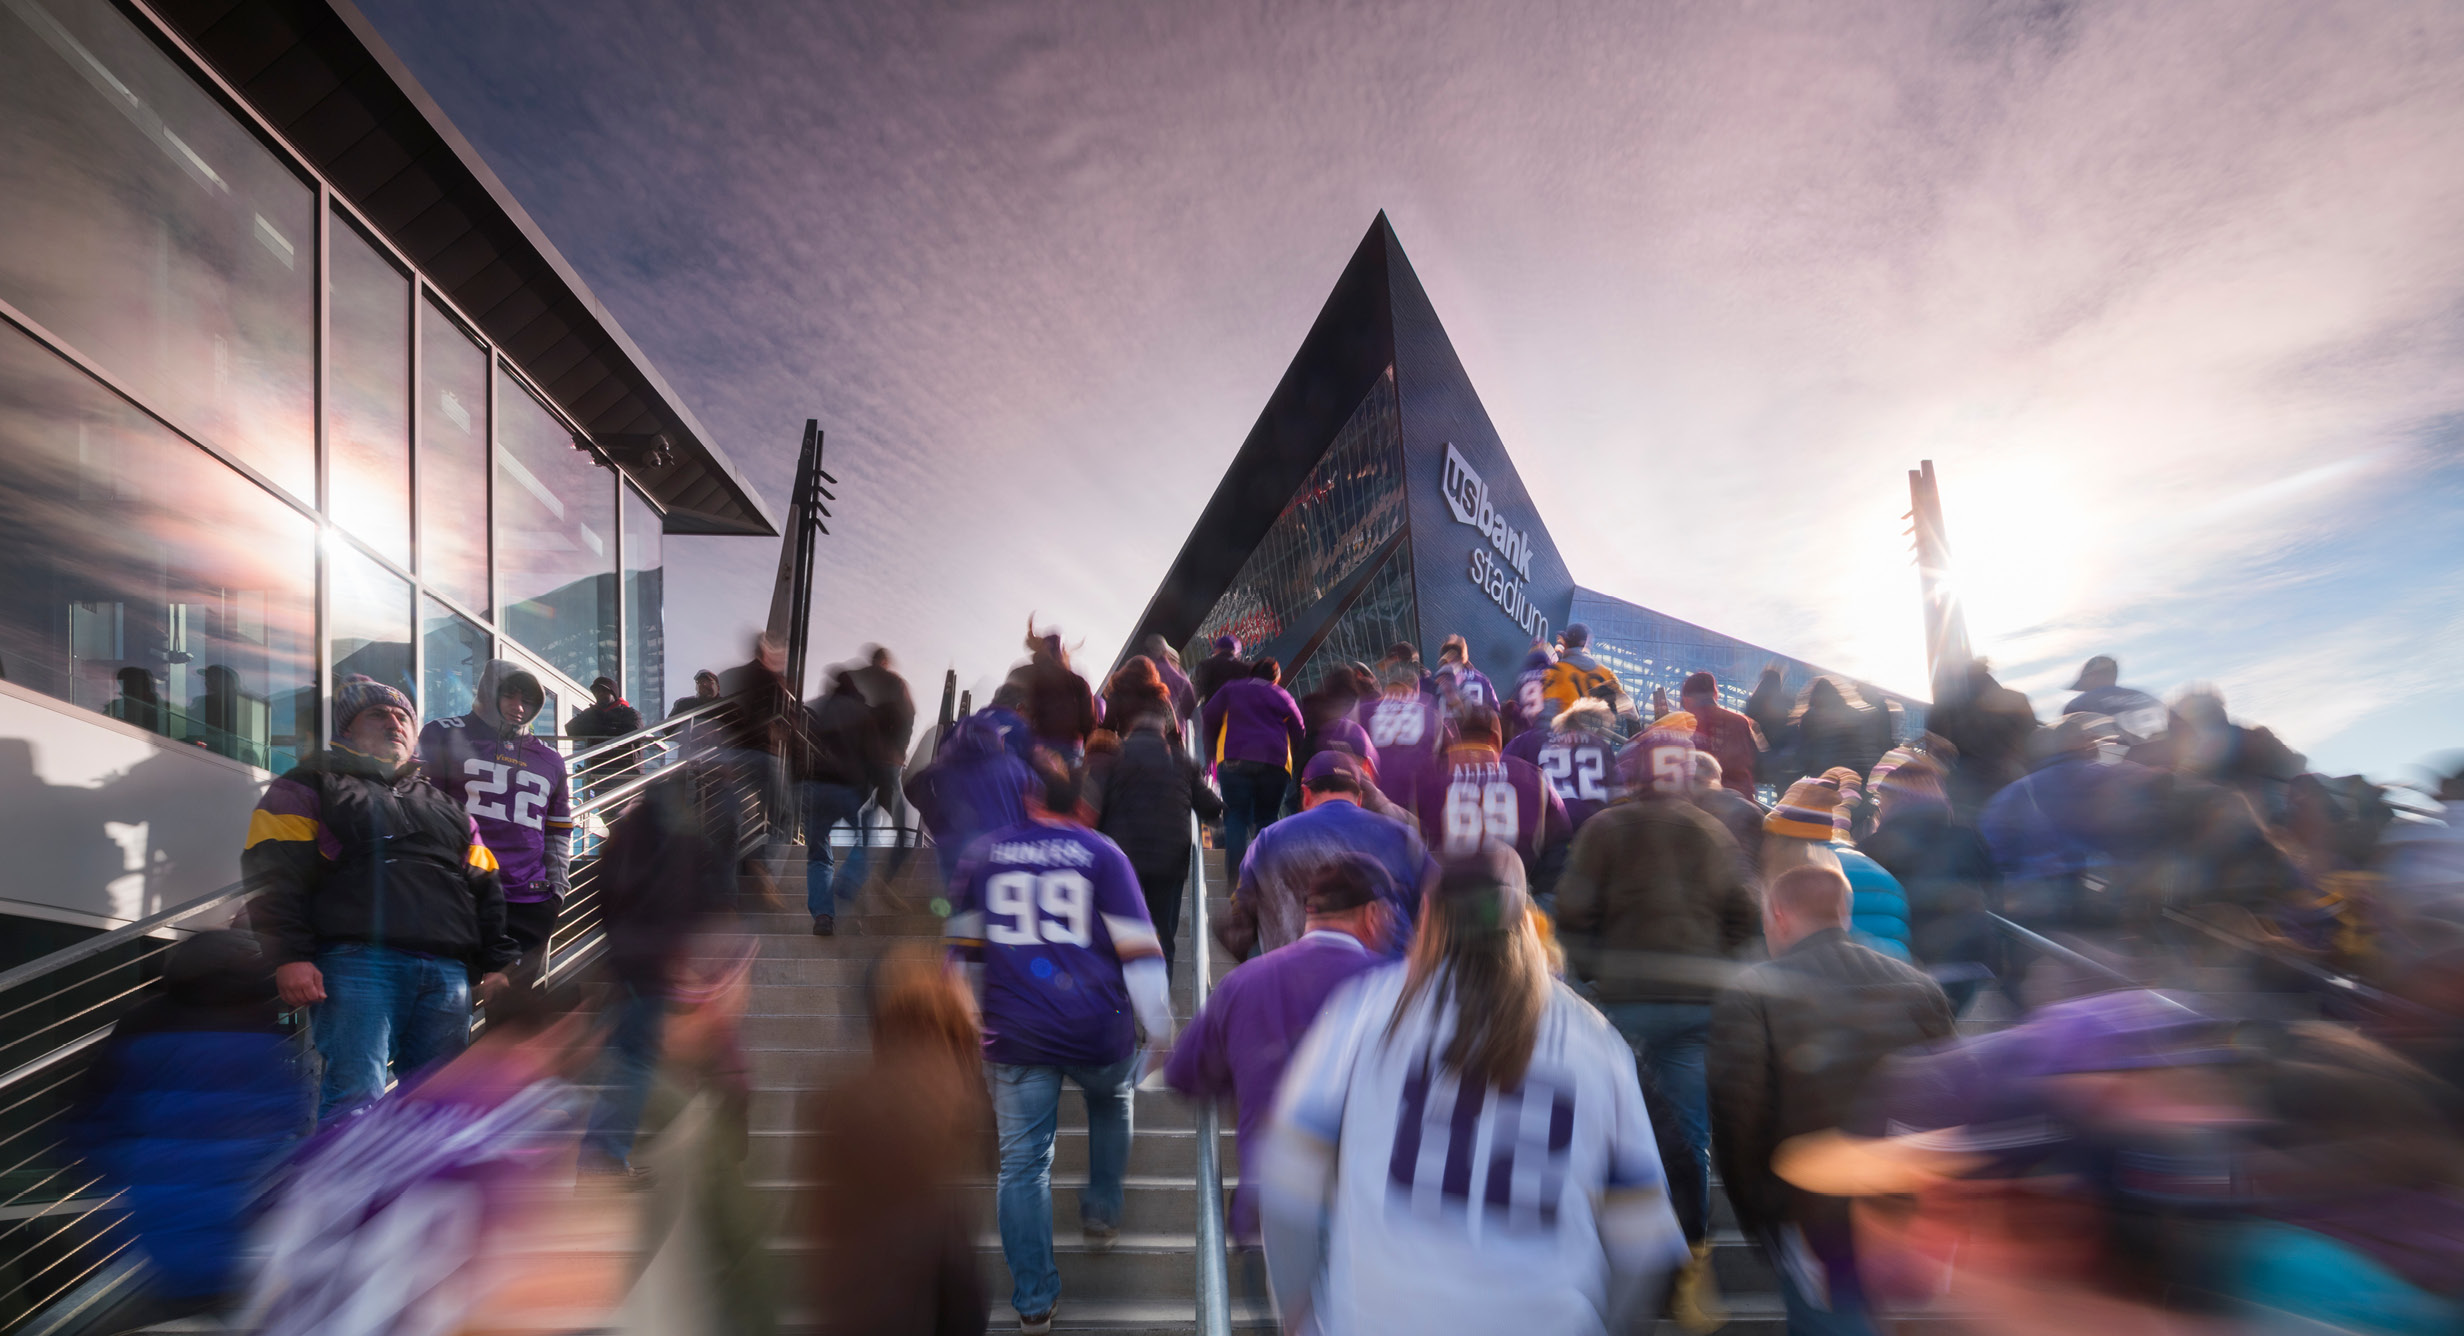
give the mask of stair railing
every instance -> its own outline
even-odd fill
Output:
[[[108,1036],[118,1019],[160,991],[161,958],[189,934],[245,920],[246,883],[237,883],[0,973],[0,1331],[49,1325],[47,1310],[79,1308],[109,1297],[105,1289],[135,1280],[125,1256],[135,1240],[115,1228],[123,1213],[101,1176],[84,1167],[71,1148],[68,1123],[92,1050]],[[543,972],[550,980],[574,977],[604,951],[606,936],[599,913],[600,867],[595,851],[609,820],[663,772],[686,761],[723,760],[706,773],[712,783],[738,783],[741,777],[724,773],[723,759],[716,756],[730,706],[719,702],[568,755],[576,845],[569,894],[546,952]],[[762,803],[740,803],[740,857],[770,838]]]
[[[1196,1329],[1199,1336],[1230,1336],[1230,1305],[1217,1104],[1213,1099],[1199,1100],[1195,1113],[1197,1211],[1196,1230]],[[1194,812],[1191,817],[1191,863],[1189,876],[1191,948],[1188,967],[1192,972],[1193,1014],[1205,1005],[1210,989],[1210,932],[1205,850],[1200,823]],[[1197,759],[1196,729],[1185,730],[1192,758]]]

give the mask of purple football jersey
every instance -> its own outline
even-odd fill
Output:
[[[1435,784],[1425,789],[1417,811],[1426,842],[1444,858],[1475,852],[1486,839],[1510,846],[1529,864],[1545,846],[1564,838],[1568,825],[1566,812],[1556,793],[1538,769],[1526,761],[1476,748],[1461,748]]]
[[[1408,695],[1390,695],[1362,703],[1358,710],[1359,721],[1377,750],[1377,785],[1389,800],[1409,811],[1416,806],[1417,795],[1441,763],[1447,730],[1442,710],[1427,697],[1416,693]]]
[[[954,895],[944,940],[963,958],[983,964],[983,1021],[986,1060],[1007,1065],[1102,1066],[1128,1057],[1136,1047],[1134,1018],[1122,972],[1123,962],[1163,954],[1127,856],[1109,839],[1075,823],[1032,820],[988,834],[969,848],[953,881]]]
[[[1575,829],[1622,794],[1613,745],[1587,733],[1534,730],[1518,737],[1508,754],[1522,756],[1537,767],[1554,788],[1565,809],[1571,827]]]
[[[525,734],[507,736],[476,714],[431,721],[421,730],[419,749],[425,775],[472,816],[484,843],[497,860],[507,902],[547,901],[554,892],[547,879],[546,852],[548,839],[569,840],[573,825],[565,758],[544,740]]]

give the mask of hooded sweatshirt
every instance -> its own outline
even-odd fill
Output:
[[[418,750],[428,779],[469,813],[488,849],[497,859],[506,902],[535,904],[567,893],[572,818],[565,758],[543,739],[509,729],[495,708],[502,684],[512,673],[529,671],[512,661],[490,659],[479,677],[470,714],[431,721],[422,731]]]

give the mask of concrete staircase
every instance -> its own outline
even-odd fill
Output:
[[[836,1064],[859,1057],[866,1046],[861,987],[869,960],[892,942],[938,938],[943,922],[930,906],[942,892],[931,851],[919,851],[894,880],[877,874],[860,899],[842,897],[836,938],[814,938],[802,910],[803,864],[798,850],[781,850],[769,869],[781,901],[780,912],[753,915],[749,926],[765,935],[742,1030],[754,1084],[748,1177],[781,1222],[795,1197],[811,1188],[795,1179],[798,1099]],[[1194,1331],[1197,1203],[1194,1109],[1168,1091],[1138,1090],[1120,1238],[1109,1252],[1089,1252],[1078,1228],[1078,1194],[1086,1182],[1087,1146],[1084,1106],[1072,1087],[1062,1098],[1053,1172],[1054,1244],[1063,1289],[1055,1330],[1137,1336]],[[1747,1336],[1784,1331],[1775,1280],[1766,1262],[1745,1242],[1715,1187],[1715,1268],[1734,1319],[1725,1331]],[[1230,1264],[1234,1331],[1273,1331],[1262,1263],[1236,1252]],[[981,1216],[988,1226],[978,1246],[994,1303],[991,1331],[1014,1330],[1009,1273],[993,1231],[993,1183],[981,1183]],[[794,1281],[810,1243],[781,1229],[774,1233],[791,1332],[810,1324]],[[1228,1198],[1237,1164],[1229,1112],[1221,1119],[1220,1144]],[[1193,1013],[1191,982],[1184,968],[1173,989],[1175,1011],[1184,1024]],[[1220,853],[1210,851],[1211,913],[1225,912]],[[1177,959],[1190,960],[1190,916],[1184,915]],[[1212,974],[1219,980],[1230,966],[1215,950]],[[1679,1328],[1663,1321],[1654,1336],[1679,1336]]]

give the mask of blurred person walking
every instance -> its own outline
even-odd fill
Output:
[[[1491,680],[1471,663],[1467,641],[1460,634],[1447,636],[1441,646],[1438,666],[1434,674],[1441,704],[1452,714],[1474,705],[1494,711],[1501,709],[1503,702]]]
[[[958,722],[931,762],[906,778],[906,796],[932,835],[945,884],[955,877],[961,856],[975,839],[993,830],[1027,821],[1026,796],[1038,782],[1035,771],[1009,747],[990,708]]]
[[[1202,706],[1224,685],[1249,676],[1249,664],[1240,657],[1242,646],[1238,636],[1218,635],[1211,643],[1211,654],[1190,673],[1197,702]]]
[[[1202,707],[1201,738],[1221,791],[1224,808],[1223,839],[1227,867],[1236,877],[1255,833],[1276,820],[1295,760],[1306,748],[1306,728],[1295,700],[1280,686],[1280,665],[1270,657],[1254,663],[1251,676],[1221,684]]]
[[[376,1098],[394,1075],[406,1078],[461,1051],[469,1040],[473,976],[489,997],[503,990],[522,949],[509,935],[496,862],[470,813],[421,775],[413,754],[413,705],[402,692],[361,675],[345,678],[331,702],[337,742],[312,754],[270,785],[251,817],[240,865],[252,895],[249,919],[265,945],[285,1007],[312,1008],[312,1034],[324,1067],[318,1113],[322,1122]]]
[[[1191,866],[1192,816],[1211,822],[1224,816],[1225,807],[1196,762],[1166,735],[1173,722],[1168,701],[1144,702],[1132,716],[1118,722],[1127,730],[1113,753],[1089,756],[1086,796],[1096,815],[1095,829],[1118,845],[1129,859],[1163,953],[1168,976],[1175,967],[1183,900]]]
[[[1394,805],[1407,812],[1417,812],[1421,788],[1436,783],[1450,729],[1443,711],[1421,691],[1418,658],[1390,658],[1379,672],[1381,694],[1359,706],[1359,718],[1377,752],[1375,783]]]
[[[1721,785],[1750,799],[1756,794],[1756,771],[1766,744],[1757,726],[1749,716],[1719,704],[1717,678],[1708,671],[1696,671],[1683,680],[1678,707],[1694,719],[1694,745],[1697,751],[1714,756],[1722,765]]]
[[[904,828],[902,774],[915,741],[917,710],[907,681],[895,669],[890,651],[879,645],[865,646],[864,665],[853,670],[854,679],[875,719],[875,745],[871,756],[868,792],[873,809],[891,826]],[[903,830],[892,840],[891,872],[903,866],[908,851]]]
[[[1450,867],[1435,887],[1406,962],[1362,975],[1335,994],[1285,1074],[1260,1164],[1260,1212],[1268,1271],[1287,1332],[1606,1333],[1630,1330],[1684,1252],[1633,1062],[1623,1043],[1592,1008],[1551,975],[1535,912],[1517,881],[1519,865],[1500,848]],[[1485,1153],[1489,1169],[1465,1169]]]
[[[1708,1202],[1708,1115],[1704,1061],[1713,995],[1734,973],[1734,962],[1756,935],[1760,916],[1735,843],[1719,823],[1689,800],[1693,750],[1685,733],[1657,728],[1638,737],[1627,753],[1629,799],[1598,813],[1577,836],[1558,886],[1557,928],[1572,971],[1591,984],[1604,1012],[1650,1070],[1654,1083],[1673,1108],[1692,1164],[1670,1167],[1690,1180],[1675,1197],[1690,1206]],[[1698,1209],[1679,1222],[1699,1252],[1679,1281],[1678,1308],[1702,1318],[1713,1312],[1706,1219]]]
[[[1131,657],[1106,680],[1102,699],[1103,727],[1117,736],[1125,738],[1139,717],[1150,712],[1160,715],[1165,722],[1167,739],[1176,743],[1180,735],[1180,725],[1171,690],[1151,659],[1142,655]]]
[[[591,681],[592,705],[575,710],[567,722],[566,732],[578,751],[600,742],[639,731],[644,726],[641,712],[620,695],[618,685],[613,678],[602,675]],[[605,763],[593,768],[600,774],[632,773],[631,762],[627,761],[621,771]]]
[[[283,1028],[271,963],[253,937],[240,931],[199,932],[173,947],[163,958],[163,990],[119,1019],[78,1080],[67,1145],[100,1177],[103,1193],[117,1197],[147,1271],[138,1297],[85,1330],[128,1330],[220,1308],[238,1296],[241,1254],[267,1188],[290,1149],[314,1126],[316,1089],[297,1039]]]
[[[1524,864],[1526,886],[1536,887],[1535,898],[1545,911],[1551,904],[1547,894],[1571,826],[1556,789],[1534,764],[1502,754],[1497,715],[1485,706],[1469,706],[1458,716],[1457,737],[1448,747],[1443,768],[1435,783],[1422,787],[1417,817],[1424,841],[1444,858],[1467,856],[1489,840],[1513,849]]]
[[[1772,1260],[1787,1307],[1790,1336],[1866,1336],[1874,1331],[1855,1261],[1847,1201],[1792,1189],[1771,1170],[1771,1154],[1788,1138],[1842,1126],[1871,1072],[1894,1051],[1947,1038],[1954,1032],[1951,1008],[1941,989],[1916,968],[1855,943],[1849,936],[1851,893],[1847,879],[1829,868],[1799,865],[1772,878],[1763,909],[1764,936],[1772,958],[1744,969],[1715,997],[1707,1062],[1713,1141],[1721,1179],[1742,1229]]]
[[[1324,867],[1350,856],[1366,856],[1384,868],[1397,919],[1406,926],[1416,921],[1420,891],[1435,868],[1414,823],[1368,811],[1362,805],[1371,786],[1348,754],[1330,750],[1313,759],[1302,777],[1303,811],[1262,831],[1240,866],[1229,911],[1216,926],[1217,937],[1236,961],[1287,945],[1304,935],[1307,893]]]
[[[1370,858],[1346,854],[1320,868],[1307,891],[1305,932],[1296,940],[1238,966],[1219,983],[1173,1048],[1165,1078],[1173,1089],[1197,1099],[1235,1099],[1240,1174],[1229,1214],[1233,1243],[1247,1247],[1258,1244],[1258,1159],[1284,1070],[1332,992],[1344,982],[1385,962],[1405,925],[1393,908],[1395,889],[1386,870]]]
[[[1026,642],[1030,658],[1014,677],[1026,688],[1023,712],[1038,744],[1049,749],[1074,771],[1083,755],[1085,744],[1098,723],[1094,696],[1085,678],[1073,670],[1067,651],[1058,632],[1037,632],[1030,621]]]
[[[1198,696],[1193,681],[1182,669],[1179,658],[1160,633],[1151,633],[1140,642],[1140,653],[1147,658],[1165,687],[1170,699],[1176,728],[1185,727],[1195,716],[1198,705]]]
[[[713,670],[697,670],[693,676],[694,694],[677,698],[672,704],[667,716],[672,718],[692,710],[706,708],[720,699],[718,675]]]
[[[872,794],[882,748],[877,714],[867,703],[853,673],[843,670],[833,675],[829,695],[808,704],[807,742],[799,769],[804,835],[807,847],[806,898],[813,936],[833,936],[840,889],[859,894],[866,882],[868,861],[863,811]],[[844,870],[837,868],[829,837],[843,823],[855,836]]]
[[[805,1098],[805,1180],[813,1185],[802,1204],[816,1246],[807,1291],[823,1336],[981,1336],[991,1315],[991,1293],[975,1247],[982,1219],[969,1185],[987,1169],[982,1150],[993,1124],[982,1075],[983,1046],[973,1000],[934,952],[901,946],[878,958],[867,985],[869,1058]]]
[[[1630,713],[1632,707],[1621,684],[1612,670],[1589,654],[1590,629],[1583,623],[1570,623],[1560,635],[1561,650],[1544,674],[1541,692],[1549,704],[1551,716],[1561,714],[1577,700],[1597,699]]]
[[[2028,740],[2038,728],[2033,709],[2025,696],[1997,682],[1984,659],[1971,660],[1963,673],[1949,673],[1927,717],[1926,730],[1948,742],[1954,763],[1946,776],[1946,791],[1954,810],[1972,821],[1994,795],[2025,772]],[[1804,769],[1819,773],[1809,762]]]
[[[1807,688],[1794,720],[1795,753],[1794,764],[1801,776],[1819,776],[1835,768],[1846,768],[1863,778],[1891,745],[1886,716],[1864,704],[1852,687],[1828,676],[1816,678]]]
[[[477,681],[471,710],[465,715],[430,721],[420,733],[419,752],[427,779],[468,812],[497,864],[505,902],[506,931],[521,948],[522,958],[514,977],[528,982],[545,966],[546,949],[570,889],[571,797],[566,761],[551,743],[526,731],[545,703],[545,691],[534,673],[507,659],[488,660]]]
[[[1956,1009],[1963,1009],[1986,980],[2000,971],[2000,936],[1988,913],[1998,906],[1999,876],[1992,853],[1977,831],[1957,818],[1948,801],[1944,767],[1932,755],[1902,748],[1885,755],[1870,778],[1877,805],[1876,827],[1859,848],[1893,875],[1907,897],[1911,953],[1941,977]]]
[[[1718,759],[1705,752],[1694,752],[1693,757],[1694,775],[1691,793],[1694,803],[1720,823],[1736,842],[1749,879],[1760,881],[1765,809],[1752,798],[1726,787],[1722,781],[1723,771]]]
[[[2129,746],[2145,743],[2164,733],[2167,726],[2167,712],[2161,700],[2143,691],[2118,685],[2118,662],[2110,656],[2098,655],[2086,660],[2070,687],[2076,694],[2062,707],[2061,715],[2090,714],[2112,719],[2121,742]]]
[[[1501,724],[1510,741],[1529,730],[1546,728],[1561,711],[1551,708],[1546,697],[1546,685],[1549,672],[1556,660],[1555,653],[1548,645],[1535,641],[1517,673],[1500,709]]]
[[[1769,663],[1762,671],[1742,711],[1755,725],[1763,740],[1766,750],[1759,766],[1758,783],[1769,783],[1780,790],[1804,773],[1795,763],[1795,735],[1793,725],[1793,699],[1786,686],[1782,667]]]
[[[1859,944],[1905,961],[1910,955],[1909,909],[1903,888],[1887,869],[1846,842],[1842,800],[1855,790],[1855,775],[1842,766],[1823,776],[1798,779],[1764,818],[1759,871],[1766,886],[1795,868],[1809,866],[1842,874],[1852,890],[1850,927]]]
[[[1107,1251],[1117,1240],[1133,1121],[1132,1088],[1140,1069],[1138,1030],[1157,1054],[1170,1046],[1173,1024],[1163,955],[1128,859],[1111,841],[1067,818],[1078,802],[1075,784],[1055,765],[1047,765],[1026,822],[992,832],[974,845],[954,887],[945,937],[956,958],[980,964],[984,1047],[1000,1143],[998,1214],[1003,1251],[1013,1275],[1012,1305],[1026,1336],[1050,1331],[1061,1293],[1053,1251],[1050,1176],[1059,1099],[1064,1079],[1080,1087],[1088,1119],[1089,1182],[1079,1198],[1084,1242],[1091,1251]]]
[[[785,679],[786,647],[766,631],[755,638],[753,659],[719,675],[719,689],[727,706],[714,731],[715,759],[731,769],[737,796],[736,819],[741,826],[759,820],[770,828],[774,840],[783,839],[785,823],[782,804],[789,796],[784,788],[791,778],[784,769],[801,745],[805,714],[796,686]]]
[[[1624,793],[1618,777],[1614,712],[1602,701],[1579,701],[1545,727],[1527,730],[1506,743],[1504,755],[1535,765],[1551,783],[1565,811],[1571,833]]]

